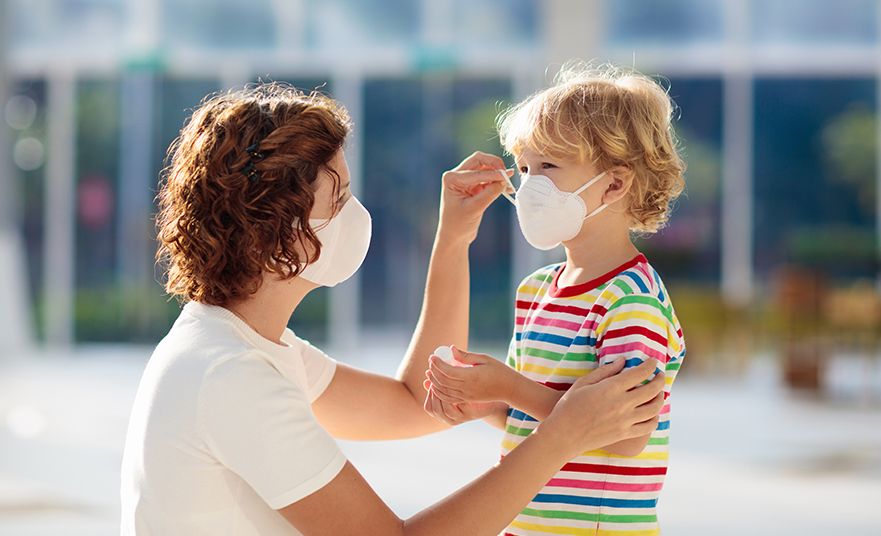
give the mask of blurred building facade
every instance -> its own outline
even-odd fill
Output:
[[[344,102],[356,125],[347,153],[355,191],[374,215],[374,239],[364,267],[354,279],[329,291],[315,292],[298,311],[293,326],[303,334],[350,350],[363,337],[407,334],[416,322],[436,219],[440,174],[476,149],[499,153],[492,122],[501,108],[544,86],[563,61],[574,58],[612,62],[663,77],[678,107],[677,125],[688,165],[687,189],[666,229],[640,244],[664,276],[685,319],[712,333],[713,315],[760,306],[779,274],[793,264],[819,274],[833,285],[876,284],[879,268],[881,153],[877,111],[881,96],[881,0],[754,0],[286,0],[176,0],[6,0],[8,86],[3,106],[12,172],[4,187],[15,200],[5,211],[22,238],[30,312],[39,340],[54,344],[103,341],[153,342],[164,333],[178,310],[162,293],[153,259],[153,199],[166,148],[190,111],[206,94],[258,80],[283,80],[307,90],[318,87]],[[511,206],[500,202],[490,208],[472,252],[472,328],[476,340],[504,342],[511,329],[513,285],[532,270],[561,256],[533,251],[521,238]]]

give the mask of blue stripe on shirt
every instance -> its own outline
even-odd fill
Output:
[[[526,414],[525,413],[514,408],[509,408],[508,412],[508,416],[514,419],[529,422],[536,422],[538,420]]]
[[[557,494],[539,494],[534,497],[532,502],[570,504],[592,506],[605,506],[621,508],[654,508],[657,504],[657,499],[651,500],[621,499],[567,495]]]
[[[596,337],[578,336],[571,338],[549,333],[530,331],[532,330],[528,330],[522,333],[515,333],[515,339],[520,342],[524,337],[529,340],[533,340],[541,342],[546,342],[567,347],[575,345],[592,346],[596,346]]]
[[[639,288],[641,292],[646,293],[650,292],[648,288],[642,279],[638,274],[632,271],[625,271],[620,275],[626,276],[633,280]]]

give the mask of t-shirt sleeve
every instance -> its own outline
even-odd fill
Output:
[[[280,509],[303,498],[320,489],[332,480],[347,462],[335,441],[317,422],[312,412],[308,395],[295,383],[287,379],[258,354],[247,353],[216,364],[206,373],[199,399],[199,429],[210,450],[219,462],[241,477],[272,509]]]
[[[625,357],[625,368],[634,367],[649,359],[654,360],[656,364],[656,373],[663,370],[666,375],[665,395],[668,395],[674,378],[668,371],[668,365],[671,361],[671,356],[679,356],[675,348],[680,342],[673,328],[672,312],[654,296],[646,294],[634,294],[620,297],[611,304],[596,328],[597,340],[596,344],[598,359],[601,365],[611,362],[620,357]]]
[[[524,278],[517,287],[514,299],[514,327],[505,362],[512,369],[520,371],[520,343],[523,336],[523,328],[527,317],[534,304],[538,287],[549,280],[547,273],[550,267],[545,267]]]
[[[314,402],[323,393],[330,383],[334,376],[336,369],[336,362],[324,352],[307,341],[295,336],[295,341],[301,348],[303,365],[304,367],[307,385],[307,392],[310,402]]]

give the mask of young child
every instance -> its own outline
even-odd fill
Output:
[[[515,309],[516,325],[507,356],[507,367],[493,358],[454,349],[455,367],[432,355],[426,383],[430,397],[440,401],[454,421],[457,403],[501,401],[507,404],[501,455],[507,455],[546,418],[561,395],[576,379],[599,369],[597,377],[610,374],[602,365],[624,358],[626,368],[651,359],[666,376],[665,399],[685,356],[684,339],[669,296],[657,272],[631,242],[631,232],[654,233],[666,223],[671,203],[684,188],[684,164],[678,154],[671,124],[672,104],[666,92],[653,80],[637,73],[610,68],[566,68],[554,86],[539,92],[502,114],[498,128],[506,150],[514,156],[523,181],[516,193],[516,209],[522,232],[529,243],[543,251],[564,244],[566,261],[541,268],[524,279],[517,289]],[[642,536],[661,534],[655,510],[667,468],[670,408],[665,402],[654,433],[585,453],[567,463],[508,527],[506,535],[556,534]]]

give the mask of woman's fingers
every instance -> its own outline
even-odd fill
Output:
[[[641,422],[658,415],[663,406],[665,399],[663,391],[655,396],[652,400],[636,408],[635,419],[636,422]]]
[[[624,370],[615,377],[609,380],[617,383],[627,389],[639,386],[645,381],[650,379],[656,370],[656,360],[652,359],[647,359],[637,366]],[[645,400],[649,399],[657,393],[652,393],[653,394]]]
[[[665,385],[665,376],[662,371],[657,373],[655,377],[648,383],[634,388],[628,393],[630,402],[633,407],[640,406],[654,399],[660,393],[662,393]],[[647,363],[651,363],[652,368],[654,365],[653,361],[647,361],[636,368],[641,368]]]
[[[576,383],[576,386],[596,384],[605,379],[613,376],[619,373],[623,368],[625,363],[625,359],[620,357],[615,360],[607,364],[603,365],[586,375],[581,377]]]
[[[632,437],[639,437],[651,434],[656,430],[659,422],[659,416],[656,415],[652,418],[646,421],[638,423],[631,427]]]
[[[462,161],[454,170],[458,170],[480,169],[481,167],[491,169],[504,168],[506,163],[498,156],[480,151],[476,151]]]
[[[472,170],[448,172],[444,174],[443,178],[444,186],[455,191],[465,193],[470,196],[480,192],[484,188],[496,183],[507,184],[498,169],[488,170]],[[514,170],[507,170],[508,173],[512,174]]]

